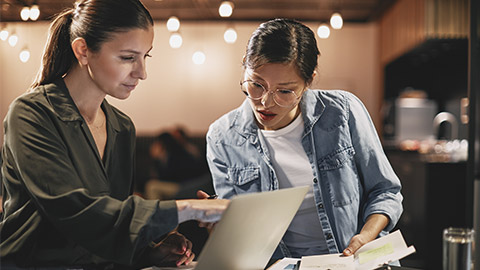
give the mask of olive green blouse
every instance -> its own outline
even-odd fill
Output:
[[[135,128],[130,118],[104,100],[101,106],[107,118],[107,140],[103,160],[98,153],[92,134],[73,101],[63,80],[59,80],[54,83],[38,87],[33,91],[17,98],[11,105],[4,123],[5,136],[2,151],[2,178],[4,202],[4,213],[0,225],[0,260],[10,260],[22,265],[80,265],[112,262],[127,265],[135,264],[141,253],[149,244],[175,228],[179,221],[175,201],[148,201],[132,194],[134,166]]]

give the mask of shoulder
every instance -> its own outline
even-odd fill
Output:
[[[343,90],[310,90],[311,95],[310,99],[315,98],[317,106],[322,105],[328,110],[338,110],[341,112],[348,114],[353,110],[357,110],[359,108],[363,108],[364,106],[361,100],[354,94],[350,92]]]
[[[40,86],[28,92],[25,92],[12,101],[9,107],[7,115],[7,119],[12,117],[17,118],[23,118],[26,114],[30,115],[35,112],[39,113],[46,110],[51,110],[51,107],[46,99],[44,86]]]
[[[215,141],[217,142],[226,138],[231,138],[235,137],[237,133],[234,128],[244,124],[247,121],[242,115],[246,113],[245,110],[247,109],[246,102],[239,107],[223,115],[212,123],[209,127],[207,134],[207,138],[210,142]]]
[[[319,99],[320,99],[327,105],[339,107],[346,107],[351,100],[355,100],[359,99],[352,93],[344,90],[322,90],[316,89],[314,90],[310,90],[313,95],[314,96]]]

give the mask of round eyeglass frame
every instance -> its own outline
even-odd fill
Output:
[[[240,81],[240,88],[241,90],[249,99],[257,101],[262,99],[264,98],[266,94],[273,94],[273,99],[275,103],[276,104],[281,107],[289,107],[295,104],[295,103],[302,97],[297,95],[295,91],[288,89],[277,89],[274,91],[270,91],[266,89],[263,85],[252,80],[243,80],[245,81]],[[280,90],[290,90],[295,95],[295,99],[291,104],[285,105],[280,104],[276,99],[276,92]],[[246,90],[244,90],[243,86],[246,82],[250,82],[255,83],[260,85],[264,90],[261,96],[257,98],[254,98],[250,96]],[[301,90],[303,91],[306,87],[306,86]]]

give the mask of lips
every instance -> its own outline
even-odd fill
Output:
[[[273,113],[269,111],[263,110],[257,110],[258,114],[262,120],[267,121],[271,120],[278,114]]]
[[[123,84],[126,88],[130,90],[130,91],[135,89],[137,85],[136,83],[132,84]]]

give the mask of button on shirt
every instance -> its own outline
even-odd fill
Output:
[[[318,219],[326,241],[329,253],[338,253],[345,249],[353,236],[358,233],[365,223],[368,216],[375,214],[385,214],[391,221],[380,235],[384,235],[395,226],[402,211],[401,185],[386,157],[374,126],[365,108],[359,99],[349,92],[333,90],[308,90],[303,94],[300,104],[303,122],[303,130],[301,143],[308,159],[313,175],[313,191]],[[237,194],[275,190],[281,187],[279,176],[275,168],[265,139],[261,136],[248,99],[241,106],[223,116],[211,125],[207,134],[207,158],[217,194],[223,198],[230,198]],[[290,256],[283,240],[280,246],[283,256]]]

